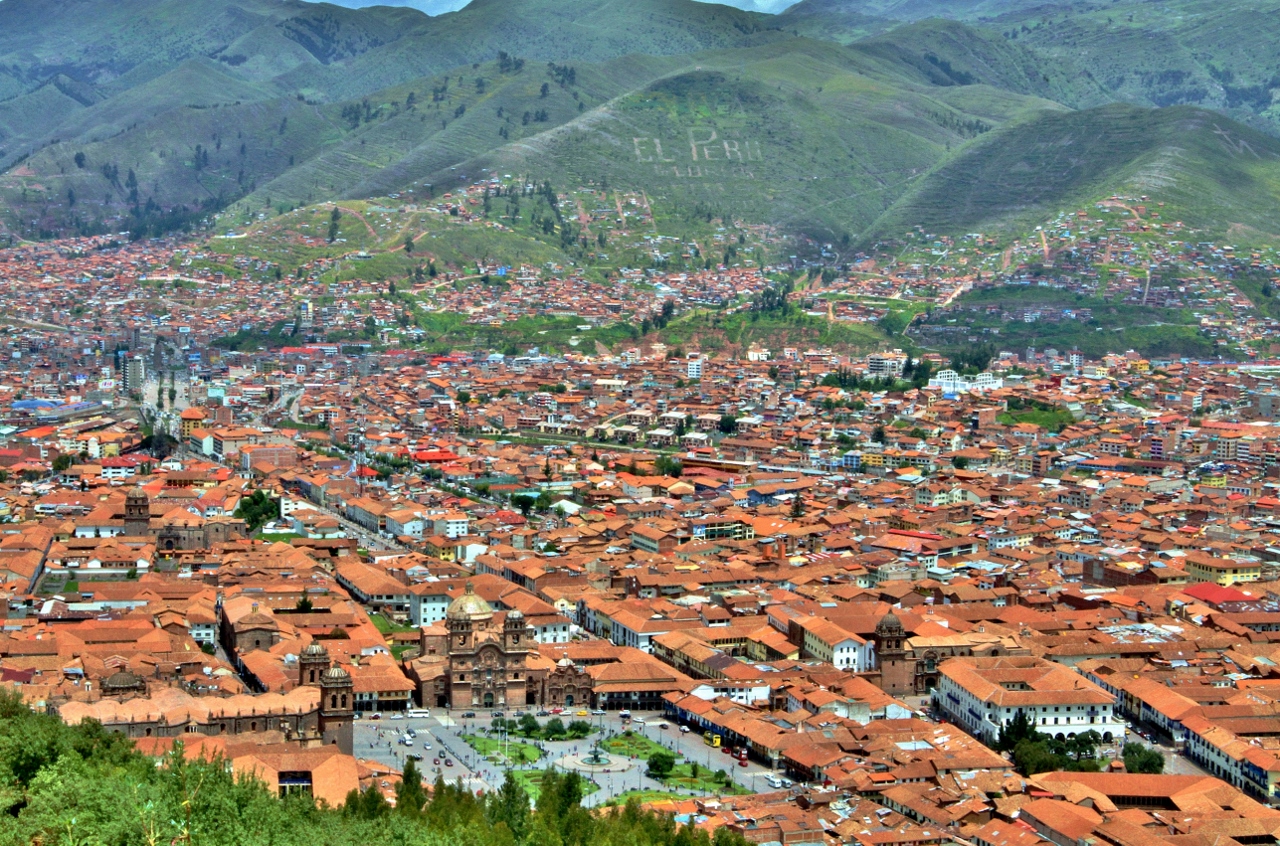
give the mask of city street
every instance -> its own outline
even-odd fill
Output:
[[[423,756],[420,766],[426,780],[433,780],[439,771],[449,780],[461,777],[470,790],[491,790],[501,786],[507,767],[485,760],[462,739],[463,734],[481,734],[493,721],[489,711],[476,711],[476,718],[461,719],[462,710],[433,709],[430,717],[391,719],[391,713],[372,721],[367,713],[355,725],[355,755],[403,768],[406,754],[416,753]],[[712,772],[722,769],[731,776],[734,782],[755,792],[769,790],[764,778],[770,771],[753,760],[743,769],[727,754],[706,744],[697,732],[680,733],[677,724],[643,712],[636,713],[646,724],[632,723],[631,729]],[[639,789],[678,793],[645,775],[646,760],[622,758],[605,749],[614,764],[594,773],[581,773],[601,788],[583,801],[588,806],[602,804],[624,792]],[[574,719],[589,720],[599,731],[585,739],[552,742],[530,741],[511,736],[511,742],[533,743],[543,751],[543,759],[517,769],[541,770],[567,756],[585,756],[597,740],[625,732],[624,721],[614,713],[584,717],[568,712],[559,716],[566,724]],[[399,744],[399,738],[409,729],[417,731],[413,749]],[[454,761],[452,768],[444,765],[446,758]],[[664,731],[656,726],[664,722],[669,726]],[[433,745],[430,750],[422,748],[425,742]],[[438,766],[432,763],[437,757],[442,763]]]

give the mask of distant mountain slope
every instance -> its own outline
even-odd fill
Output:
[[[1160,217],[1223,230],[1235,223],[1274,233],[1280,213],[1280,142],[1215,113],[1192,107],[1153,109],[1117,104],[1075,112],[1045,113],[988,134],[936,168],[904,195],[874,228],[878,232],[893,232],[916,225],[947,234],[1026,224],[1117,192],[1155,195],[1165,204]]]
[[[823,14],[851,14],[902,21],[915,21],[931,18],[941,18],[972,21],[1048,6],[1043,0],[801,0],[785,10],[784,14],[792,17],[811,16],[818,10]]]
[[[469,0],[326,0],[336,5],[357,9],[380,5],[403,6],[415,9],[429,15],[434,16],[462,9]]]
[[[922,82],[940,86],[984,84],[1073,106],[1100,105],[1111,99],[1107,91],[1089,74],[1066,62],[1045,62],[1041,56],[1015,42],[1010,42],[997,33],[948,20],[933,19],[898,27],[886,33],[857,42],[850,49],[891,62]]]
[[[916,179],[966,140],[991,129],[999,121],[1055,105],[983,86],[929,88],[874,74],[875,63],[852,51],[803,39],[753,49],[701,55],[694,67],[666,77],[536,137],[508,145],[465,164],[468,175],[481,166],[502,172],[550,174],[558,181],[638,187],[669,199],[831,237],[858,232],[873,223]]]
[[[1046,64],[1066,63],[1087,69],[1116,99],[1158,106],[1192,104],[1221,110],[1273,134],[1280,135],[1280,109],[1274,105],[1274,93],[1280,86],[1280,7],[1272,0],[1234,0],[1228,4],[1212,0],[1167,0],[1159,4],[1122,0],[1115,3],[1083,5],[1079,7],[1046,7],[1038,11],[1011,14],[988,23],[1014,43],[1026,45],[1044,57]]]

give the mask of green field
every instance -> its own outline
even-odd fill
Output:
[[[724,762],[729,765],[721,770],[712,770],[695,762],[677,763],[672,775],[662,780],[666,786],[698,793],[713,793],[719,795],[736,795],[752,792],[732,781],[732,770],[737,764],[726,755]],[[713,759],[713,766],[719,767],[721,763]],[[723,773],[724,777],[720,777],[717,773]]]
[[[632,757],[643,760],[648,758],[653,752],[666,749],[664,746],[638,733],[632,732],[625,732],[604,741],[602,745],[606,753]]]
[[[469,734],[462,736],[468,745],[492,762],[502,764],[522,765],[536,763],[542,756],[541,751],[531,744],[491,737],[475,734]]]
[[[609,806],[621,806],[633,799],[643,804],[666,801],[677,801],[688,797],[683,794],[669,791],[647,790],[629,790],[602,804]]]
[[[381,634],[388,635],[395,633],[403,633],[416,631],[413,626],[397,622],[380,613],[373,613],[369,615],[370,619]]]

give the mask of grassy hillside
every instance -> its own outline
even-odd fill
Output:
[[[1232,123],[1225,114],[1280,136],[1280,111],[1270,104],[1280,81],[1280,19],[1262,0],[1075,3],[1048,7],[1035,0],[804,0],[779,14],[779,0],[740,0],[734,6],[684,0],[479,0],[449,12],[456,0],[422,0],[364,8],[287,0],[5,0],[0,5],[0,214],[35,236],[107,229],[155,232],[226,207],[272,213],[329,199],[381,196],[417,183],[445,187],[497,171],[572,186],[618,186],[705,214],[738,217],[834,240],[920,224],[941,232],[1017,224],[1119,190],[1155,194],[1188,221],[1220,230],[1238,222],[1266,234],[1275,230],[1275,140]],[[1223,114],[1186,109],[1185,102],[1210,106]]]
[[[934,88],[914,85],[881,73],[872,59],[832,45],[797,39],[749,50],[700,55],[695,67],[665,77],[537,137],[509,145],[466,164],[468,174],[482,166],[506,172],[551,173],[558,182],[616,185],[643,189],[661,198],[832,237],[856,233],[872,224],[913,181],[965,141],[1008,119],[1054,105],[984,86]]]
[[[1009,15],[989,22],[990,27],[1015,43],[1027,45],[1046,58],[1046,64],[1078,66],[1085,69],[1117,99],[1156,106],[1192,104],[1220,110],[1274,134],[1280,134],[1280,112],[1273,104],[1272,90],[1280,86],[1280,20],[1274,3],[1257,0],[1223,3],[1212,0],[1170,0],[1158,4],[1129,0],[1112,3],[1043,8]]]
[[[897,21],[864,13],[856,5],[843,0],[802,0],[778,14],[774,21],[778,26],[794,35],[834,41],[846,44],[881,33],[901,24]]]
[[[1010,91],[1051,100],[1074,107],[1105,104],[1112,97],[1088,74],[1062,62],[1046,62],[1041,55],[997,33],[948,20],[932,19],[897,27],[887,33],[859,41],[852,49],[885,61],[908,77],[930,85],[944,86],[987,85]]]
[[[995,227],[1016,227],[1118,192],[1134,195],[1153,195],[1166,204],[1161,216],[1220,231],[1235,223],[1274,233],[1274,221],[1280,213],[1280,141],[1202,109],[1179,107],[1157,110],[1117,104],[1074,112],[1044,113],[984,136],[928,174],[876,225],[879,232],[920,224],[933,231],[961,233]]]
[[[1152,357],[1182,356],[1208,359],[1222,350],[1197,328],[1195,316],[1185,310],[1125,304],[1099,297],[1084,296],[1053,288],[1012,285],[979,289],[958,298],[951,308],[938,310],[912,327],[912,338],[927,347],[947,350],[971,348],[975,344],[988,344],[1000,350],[1021,351],[1032,345],[1038,349],[1056,348],[1061,351],[1077,348],[1090,357],[1133,349]],[[1092,319],[1029,322],[1006,319],[998,310],[1018,307],[1091,309]],[[964,331],[939,333],[931,331],[941,326],[953,331],[957,325]]]

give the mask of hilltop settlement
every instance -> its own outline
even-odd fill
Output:
[[[0,250],[8,326],[0,366],[0,682],[33,710],[122,735],[146,755],[221,758],[281,795],[305,793],[334,807],[373,791],[395,804],[406,769],[489,793],[512,772],[534,789],[550,767],[583,775],[590,805],[633,798],[688,825],[789,846],[1032,846],[1038,844],[1257,846],[1280,831],[1280,386],[1264,299],[1230,280],[1273,275],[1272,257],[1201,243],[1116,201],[1013,246],[943,243],[917,231],[895,245],[899,261],[864,255],[838,273],[730,256],[770,237],[726,228],[717,241],[638,241],[690,266],[628,270],[609,280],[575,267],[445,263],[392,283],[359,274],[379,257],[344,249],[288,267],[210,242],[86,238]],[[1103,306],[1028,305],[1026,291],[1064,292],[1120,307],[1200,310],[1191,332],[1216,354],[1195,357],[1080,344],[1013,347],[981,320],[1087,324]],[[660,329],[709,312],[748,324],[806,311],[812,321],[865,327],[874,345],[663,340]],[[521,321],[570,321],[572,330],[494,346],[454,339]],[[606,237],[653,221],[631,197]],[[439,214],[464,228],[479,200],[465,192]],[[446,312],[465,328],[444,343],[420,314]],[[965,295],[1008,289],[1023,298],[976,306]],[[915,345],[958,334],[953,351]]]

